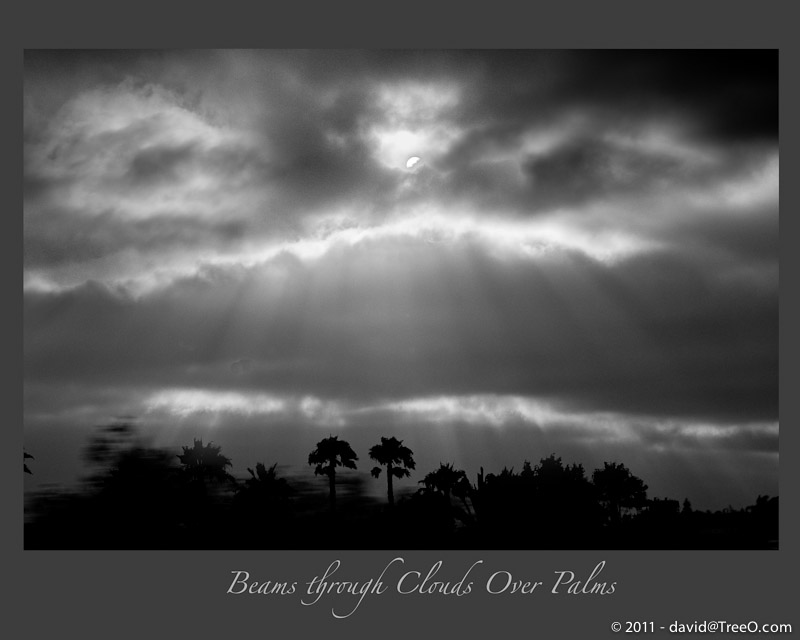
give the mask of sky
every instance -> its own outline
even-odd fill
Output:
[[[555,454],[591,470],[619,460],[648,483],[651,496],[687,497],[699,508],[737,507],[778,492],[778,192],[778,51],[29,51],[25,52],[23,143],[24,428],[26,449],[35,456],[26,489],[73,481],[83,471],[80,452],[98,425],[131,421],[156,445],[177,448],[198,436],[221,445],[239,475],[259,460],[310,475],[306,456],[329,433],[348,439],[359,456],[359,472],[369,472],[368,449],[383,436],[399,437],[414,451],[418,470],[403,485],[408,489],[442,461],[466,470],[473,481],[481,465],[490,473]]]

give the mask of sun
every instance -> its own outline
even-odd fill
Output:
[[[415,167],[421,160],[421,158],[417,156],[413,156],[408,158],[406,162],[406,167],[407,169],[411,169]]]

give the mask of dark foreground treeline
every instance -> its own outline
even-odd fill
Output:
[[[368,452],[376,464],[371,475],[385,483],[386,498],[382,501],[365,495],[365,477],[341,472],[342,468],[355,469],[357,457],[347,442],[334,437],[323,439],[309,456],[309,464],[327,480],[324,484],[307,478],[281,477],[276,465],[257,464],[245,480],[230,475],[231,462],[217,446],[196,440],[179,455],[143,444],[128,424],[104,427],[91,440],[84,455],[93,470],[78,489],[40,491],[26,502],[25,545],[27,549],[642,549],[731,549],[778,548],[778,497],[759,496],[753,506],[714,512],[693,510],[688,500],[647,498],[647,485],[620,463],[606,463],[587,477],[582,464],[566,464],[553,454],[534,465],[526,461],[520,471],[505,469],[498,473],[479,473],[474,482],[449,463],[424,475],[417,490],[394,498],[393,478],[407,477],[415,467],[412,452],[395,438],[384,438]]]

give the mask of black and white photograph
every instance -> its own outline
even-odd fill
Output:
[[[779,550],[779,60],[778,49],[32,49],[24,50],[22,110],[24,550]]]

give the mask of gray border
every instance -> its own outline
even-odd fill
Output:
[[[22,423],[18,367],[6,366],[6,407],[14,407],[14,416],[6,422],[16,444],[4,450],[3,504],[11,511],[3,530],[7,593],[3,621],[14,637],[45,638],[57,633],[79,633],[82,638],[268,636],[304,638],[322,630],[335,637],[428,638],[443,632],[453,637],[480,638],[492,635],[595,638],[611,636],[611,621],[650,620],[663,624],[709,620],[784,622],[800,629],[796,608],[797,533],[797,437],[790,424],[797,415],[797,339],[783,330],[781,361],[781,550],[776,552],[398,552],[22,552],[22,482],[18,467]],[[496,1],[483,6],[464,3],[368,2],[357,6],[326,2],[311,8],[294,3],[291,15],[265,4],[246,14],[231,5],[186,3],[182,10],[167,10],[162,1],[146,12],[143,3],[93,3],[78,10],[74,3],[30,3],[5,20],[2,75],[13,85],[22,81],[22,47],[184,47],[188,46],[329,47],[484,47],[521,48],[754,47],[781,48],[781,107],[783,114],[797,114],[797,59],[787,2],[756,3],[730,0],[683,3],[562,1],[550,8],[529,7],[526,16]],[[368,580],[396,555],[404,556],[407,569],[427,570],[439,558],[444,561],[441,576],[457,580],[474,561],[481,560],[473,593],[460,597],[385,594],[366,598],[354,616],[338,621],[331,616],[331,599],[304,608],[298,596],[225,596],[233,569],[247,569],[257,579],[308,580],[336,559],[342,559],[341,578]],[[14,89],[3,93],[5,183],[3,228],[6,289],[18,301],[21,258],[21,100]],[[493,570],[549,582],[555,570],[568,569],[587,574],[599,560],[607,560],[603,578],[619,583],[611,596],[574,596],[549,594],[488,596],[480,584]],[[782,327],[797,326],[797,284],[787,239],[796,236],[796,221],[782,215]],[[8,353],[21,355],[21,313],[15,308],[5,315]],[[797,140],[797,123],[784,117],[781,135],[791,177],[795,154],[785,143]],[[797,198],[796,181],[786,180],[782,211],[793,211]],[[346,612],[349,599],[337,601]]]

